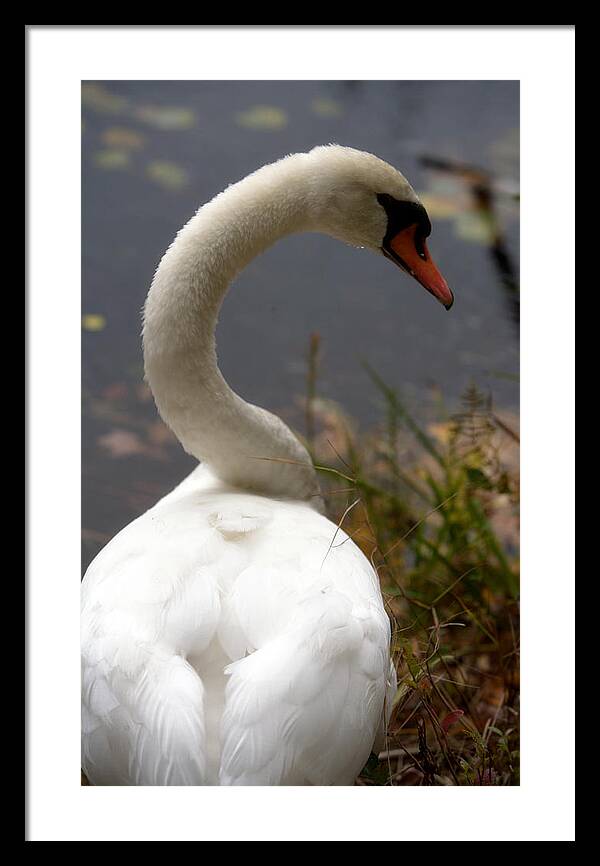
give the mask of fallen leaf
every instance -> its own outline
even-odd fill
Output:
[[[257,105],[235,115],[235,120],[238,125],[247,128],[265,130],[276,130],[284,128],[287,124],[288,120],[286,112],[275,106]]]
[[[83,329],[93,332],[98,332],[104,329],[106,325],[106,318],[101,314],[86,314],[82,316],[82,325]]]
[[[115,114],[122,113],[128,105],[128,99],[111,93],[102,85],[95,83],[83,83],[81,92],[82,104],[85,107],[101,113],[111,113]]]
[[[343,113],[343,109],[341,104],[331,98],[325,97],[317,97],[311,101],[311,109],[316,114],[323,117],[340,117]]]
[[[109,452],[111,456],[117,458],[129,456],[136,454],[144,454],[146,451],[146,447],[138,434],[122,429],[114,429],[113,431],[98,438],[97,443]]]
[[[101,138],[108,148],[124,151],[141,149],[144,144],[144,140],[143,136],[133,130],[122,127],[109,127],[103,131]]]
[[[189,129],[195,126],[196,120],[194,112],[190,108],[171,106],[172,107],[142,106],[135,110],[134,115],[136,118],[156,128],[164,130],[180,130]]]
[[[188,180],[188,176],[185,170],[176,164],[168,161],[153,161],[147,164],[146,170],[149,177],[158,185],[171,191],[176,191],[184,187]]]
[[[128,167],[130,162],[130,155],[126,150],[108,149],[94,152],[93,159],[96,165],[104,169],[123,169]]]

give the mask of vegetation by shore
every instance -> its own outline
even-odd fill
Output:
[[[491,400],[473,386],[464,394],[461,410],[425,425],[416,422],[397,395],[371,369],[370,376],[381,397],[383,412],[379,428],[360,435],[337,405],[318,398],[316,381],[318,338],[312,338],[305,414],[308,443],[319,470],[329,515],[354,539],[377,569],[392,627],[392,646],[399,682],[384,752],[371,756],[357,783],[361,785],[519,785],[519,573],[518,542],[519,472],[517,419],[495,411]]]

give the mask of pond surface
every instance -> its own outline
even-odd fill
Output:
[[[388,261],[313,234],[285,239],[248,267],[224,302],[218,334],[219,359],[226,379],[244,398],[281,414],[303,431],[299,400],[305,392],[306,356],[311,332],[320,334],[319,394],[336,401],[365,428],[380,421],[380,400],[364,368],[365,361],[401,394],[417,416],[427,416],[435,391],[451,410],[473,381],[502,409],[517,413],[519,352],[516,290],[518,267],[518,82],[181,82],[85,82],[82,89],[83,251],[83,568],[112,535],[176,484],[194,466],[159,420],[143,379],[139,315],[156,266],[175,234],[203,202],[259,166],[289,153],[331,141],[371,151],[400,168],[421,196],[434,223],[429,248],[457,297],[450,314]]]

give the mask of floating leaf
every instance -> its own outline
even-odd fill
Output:
[[[340,117],[343,113],[343,109],[341,104],[331,98],[325,97],[317,97],[311,101],[311,109],[316,114],[323,117]]]
[[[257,105],[235,115],[235,120],[238,125],[246,128],[268,130],[276,130],[284,128],[287,124],[288,120],[286,113],[281,109],[273,106]]]
[[[104,329],[106,325],[106,318],[101,314],[86,314],[82,316],[82,326],[85,331],[98,332]]]
[[[128,104],[128,99],[111,93],[102,85],[95,83],[84,83],[82,86],[82,106],[101,113],[107,113],[118,114],[123,112]]]
[[[188,180],[188,176],[185,170],[176,164],[168,161],[161,161],[158,160],[148,163],[146,170],[149,177],[160,186],[166,189],[173,191],[179,190],[185,186]]]
[[[144,140],[143,136],[133,130],[122,127],[109,127],[103,131],[101,138],[108,148],[123,151],[135,150],[142,148],[144,144]]]
[[[98,438],[98,444],[102,447],[109,451],[111,456],[117,458],[129,456],[136,454],[144,454],[146,451],[146,447],[138,434],[122,429],[116,429]]]
[[[140,434],[125,429],[115,428],[110,432],[101,436],[97,440],[98,445],[109,452],[110,456],[114,458],[121,458],[136,455],[162,461],[168,459],[164,448],[155,441],[159,438],[154,431],[150,430],[149,441],[145,440]],[[169,433],[170,439],[174,440],[173,436]]]
[[[123,169],[128,167],[130,162],[130,156],[128,152],[123,150],[107,149],[95,153],[93,157],[95,163],[101,168],[110,170],[117,169]]]
[[[195,114],[190,108],[180,107],[141,106],[135,110],[134,115],[136,118],[156,128],[164,130],[182,130],[189,129],[195,126],[196,122]]]
[[[451,726],[455,724],[464,714],[464,710],[460,709],[456,709],[445,716],[441,722],[441,726],[444,731],[447,732]]]

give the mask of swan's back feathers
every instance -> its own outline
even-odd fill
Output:
[[[84,582],[83,627],[83,767],[93,784],[148,785],[249,784],[351,784],[367,758],[381,724],[389,673],[389,623],[382,604],[377,579],[367,560],[345,533],[304,503],[278,501],[233,491],[199,472],[113,539],[91,566]]]

